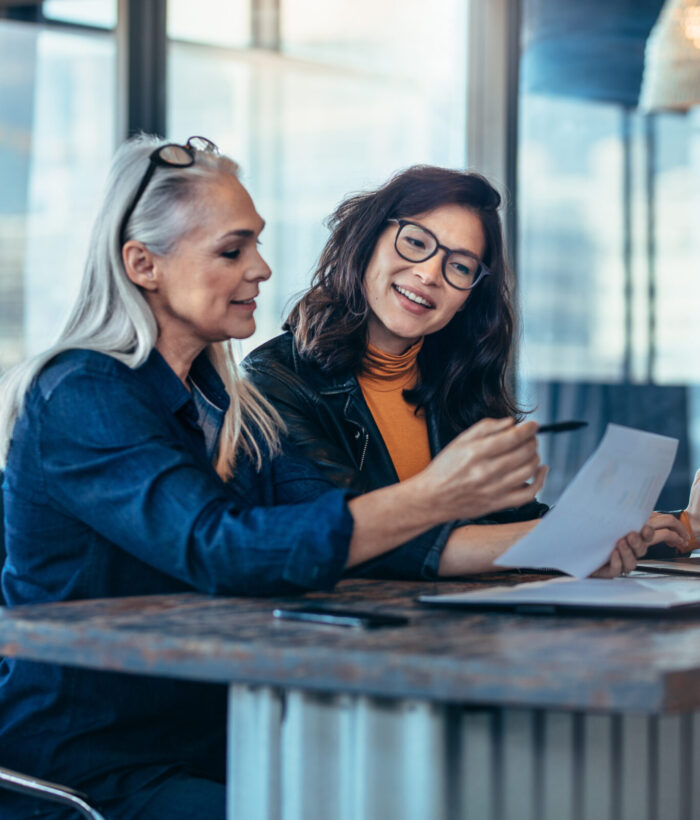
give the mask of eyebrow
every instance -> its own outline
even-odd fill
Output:
[[[456,253],[473,257],[475,260],[480,261],[481,257],[474,252],[470,250],[466,249],[454,249],[450,248],[451,253]]]
[[[236,229],[229,231],[220,237],[220,242],[233,237],[248,238],[255,236],[256,230],[245,228],[247,229]],[[266,224],[263,219],[260,229],[256,232],[261,233]]]
[[[475,260],[480,261],[481,257],[471,250],[462,248],[447,248],[452,253],[457,253],[472,256]],[[411,220],[404,220],[418,227],[435,237],[439,241],[438,237],[433,231],[422,224]],[[442,245],[443,249],[448,246]]]

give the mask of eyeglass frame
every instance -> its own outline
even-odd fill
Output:
[[[195,161],[195,151],[200,150],[205,152],[218,154],[219,150],[215,143],[205,137],[195,135],[188,138],[186,144],[166,143],[156,148],[149,156],[149,165],[142,178],[138,188],[129,206],[124,213],[120,225],[119,231],[120,247],[124,246],[127,225],[154,174],[157,167],[166,167],[187,168],[192,166]],[[161,153],[170,148],[176,148],[184,150],[191,160],[185,163],[172,162],[164,158]],[[195,140],[201,140],[204,144],[204,148],[198,148],[191,143]]]
[[[436,255],[439,250],[443,250],[445,253],[442,260],[441,271],[444,279],[450,287],[462,291],[468,291],[474,288],[484,277],[492,274],[491,270],[474,254],[468,251],[451,249],[441,244],[435,234],[428,228],[412,220],[389,218],[387,222],[398,224],[398,229],[394,241],[394,249],[401,258],[407,261],[421,263],[427,261]],[[436,245],[433,251],[422,259],[412,259],[404,255],[398,248],[398,241],[401,231],[407,225],[411,225],[419,228],[432,237]],[[479,266],[474,281],[470,286],[465,288],[457,286],[449,280],[446,271],[447,260],[451,254],[459,254],[472,256],[477,261]]]

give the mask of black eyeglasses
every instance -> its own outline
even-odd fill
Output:
[[[213,142],[204,137],[198,136],[191,136],[185,145],[171,143],[160,146],[149,155],[149,165],[134,196],[121,221],[119,237],[121,247],[125,242],[126,228],[131,217],[155,171],[158,166],[167,166],[184,168],[193,165],[195,161],[195,151],[219,154],[219,149]]]
[[[437,237],[428,229],[415,222],[399,219],[389,219],[388,221],[399,225],[394,244],[396,251],[405,260],[415,262],[424,262],[431,258],[440,250],[445,251],[442,262],[442,275],[449,285],[460,290],[470,290],[484,277],[492,272],[476,256],[464,251],[455,251],[439,243]]]

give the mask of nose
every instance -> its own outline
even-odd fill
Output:
[[[442,267],[444,251],[439,250],[435,255],[420,263],[415,263],[413,269],[414,274],[417,275],[420,280],[426,284],[439,284],[442,280]]]
[[[264,281],[270,278],[272,272],[269,266],[256,247],[255,256],[251,263],[251,264],[247,271],[247,278],[251,281]]]

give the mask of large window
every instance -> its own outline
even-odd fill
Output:
[[[0,251],[0,370],[47,346],[58,333],[77,290],[94,209],[114,146],[114,73],[115,51],[113,34],[0,20]]]
[[[48,20],[52,20],[83,25],[88,25],[112,30],[116,26],[117,18],[117,0],[45,0],[42,7],[43,16]]]
[[[653,307],[655,311],[655,355],[652,365],[652,377],[661,383],[680,384],[700,384],[700,233],[697,228],[700,211],[700,107],[685,114],[658,116],[654,124],[654,136],[648,161],[653,179],[653,199],[654,209],[652,227],[655,249],[655,264],[656,284]]]
[[[520,356],[521,374],[526,379],[555,379],[560,378],[616,381],[622,377],[625,344],[623,182],[621,138],[623,114],[613,106],[527,93],[521,104],[520,179],[519,219],[521,232],[518,285],[525,332]]]
[[[641,0],[634,9],[624,0],[525,0],[519,147],[519,296],[524,328],[519,360],[523,398],[538,405],[540,416],[582,414],[593,423],[586,437],[544,443],[545,454],[555,468],[548,487],[551,501],[598,440],[606,421],[618,421],[680,438],[679,455],[665,498],[670,506],[684,504],[691,470],[700,463],[698,388],[700,381],[700,291],[696,283],[700,262],[697,214],[700,210],[700,111],[643,113],[638,108],[646,41],[663,1]]]

